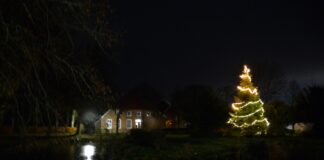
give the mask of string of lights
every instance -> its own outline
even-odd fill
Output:
[[[233,127],[240,128],[242,132],[243,131],[253,128],[258,128],[259,130],[254,131],[254,134],[266,133],[267,128],[270,124],[268,120],[264,117],[264,113],[265,111],[263,107],[264,103],[263,102],[258,95],[258,91],[254,86],[253,88],[252,79],[250,74],[250,70],[245,64],[242,76],[241,74],[240,76],[241,80],[240,84],[245,86],[238,86],[237,89],[241,92],[246,92],[249,94],[256,96],[257,100],[251,101],[238,101],[234,103],[232,103],[231,107],[233,110],[233,112],[228,114],[230,114],[230,119],[226,122],[233,125]],[[248,114],[243,114],[242,116],[243,111],[245,113],[248,111],[250,112]],[[256,125],[261,127],[251,127]],[[238,100],[242,99],[238,98]],[[251,122],[249,121],[254,120]],[[255,118],[255,120],[252,119]]]

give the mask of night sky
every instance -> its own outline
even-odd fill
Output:
[[[301,83],[324,84],[324,52],[323,47],[324,37],[323,4],[311,0],[286,2],[280,1],[221,1],[165,0],[161,1],[155,0],[113,0],[111,4],[112,8],[113,23],[117,32],[122,35],[120,48],[117,54],[117,68],[116,83],[123,89],[129,89],[141,83],[147,83],[167,94],[180,87],[191,84],[204,84],[216,87],[221,87],[237,82],[243,64],[268,61],[278,63],[289,79],[295,79]]]

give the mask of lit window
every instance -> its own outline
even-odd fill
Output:
[[[127,129],[131,129],[132,127],[132,119],[127,119],[126,122],[126,127]]]
[[[141,117],[141,112],[139,110],[137,113],[137,117]]]
[[[146,115],[147,117],[151,117],[151,112],[147,112]]]
[[[107,129],[112,129],[112,119],[107,119],[107,123],[106,121],[107,125]]]
[[[129,110],[126,114],[127,117],[131,117],[132,116],[132,112],[130,111]]]
[[[122,122],[120,118],[119,121],[118,127],[119,126],[118,128],[121,129],[122,125]]]
[[[142,120],[140,119],[135,119],[135,127],[138,128],[142,128]]]

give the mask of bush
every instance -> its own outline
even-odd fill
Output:
[[[166,134],[188,134],[189,132],[187,128],[166,128],[161,130]]]
[[[140,145],[154,147],[158,147],[165,139],[165,135],[163,132],[159,131],[148,131],[140,129],[132,129],[130,132],[130,133],[126,138],[128,142]]]
[[[268,152],[268,148],[266,143],[265,140],[261,139],[249,139],[240,149],[239,156],[241,160],[260,160],[260,159],[264,160],[269,159]]]
[[[0,130],[0,134],[7,135],[9,135],[13,133],[13,128],[9,127],[1,127]]]

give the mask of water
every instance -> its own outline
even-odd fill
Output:
[[[83,145],[82,148],[81,156],[85,157],[87,160],[92,160],[94,155],[95,155],[96,151],[96,146],[94,144],[90,143]]]
[[[38,142],[32,142],[28,144],[20,145],[15,145],[15,147],[6,147],[1,144],[0,155],[0,159],[26,160],[30,159],[33,160],[96,160],[107,159],[107,157],[102,159],[102,154],[106,150],[97,143],[89,141],[83,142],[75,142],[71,143],[56,141],[57,142],[48,141],[44,141]]]

